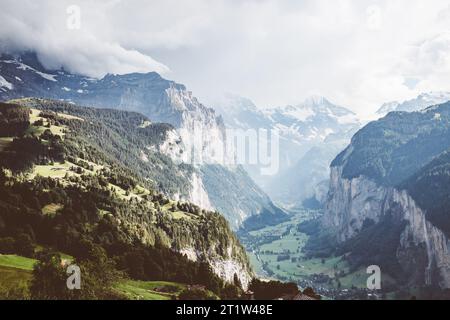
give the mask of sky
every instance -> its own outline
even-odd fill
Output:
[[[167,78],[184,84],[202,101],[210,105],[225,93],[232,93],[250,98],[261,108],[297,104],[310,95],[321,95],[362,115],[367,115],[375,111],[385,102],[409,99],[425,91],[450,91],[450,4],[448,0],[235,0],[96,0],[0,0],[0,51],[34,50],[45,65],[52,68],[64,67],[70,71],[99,78],[107,73],[120,73],[157,71]]]

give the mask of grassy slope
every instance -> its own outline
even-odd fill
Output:
[[[27,292],[30,282],[32,278],[32,272],[33,266],[36,262],[36,260],[15,255],[0,255],[0,299],[17,298],[8,296],[7,292],[11,292],[15,290],[22,290],[20,296],[23,292]]]
[[[29,179],[33,179],[37,176],[54,178],[55,179],[63,179],[66,175],[71,176],[81,176],[70,169],[71,167],[78,168],[79,166],[66,160],[66,163],[55,163],[51,165],[35,165],[33,170],[28,176]],[[30,121],[31,123],[30,127],[27,132],[29,133],[33,132],[34,134],[39,136],[41,134],[48,128],[45,127],[48,121],[44,118],[39,116],[40,111],[35,109],[31,109]],[[109,187],[113,189],[118,197],[122,199],[127,200],[134,198],[142,199],[143,195],[148,195],[151,191],[141,186],[137,186],[133,191],[128,194],[125,190],[116,185],[110,184]],[[190,219],[195,218],[195,216],[185,212],[180,211],[172,212],[170,209],[175,202],[173,201],[162,207],[163,212],[170,213],[174,219]],[[84,168],[83,169],[84,174],[94,174],[98,171],[104,168],[104,166],[91,162],[82,160],[93,166],[94,171],[91,171]],[[64,135],[63,131],[68,128],[64,126],[56,126],[52,125],[50,128],[53,134],[61,136],[64,140]],[[44,214],[54,215],[59,208],[57,203],[52,206],[47,206],[42,209]],[[0,138],[0,150],[9,144],[13,137]],[[75,119],[83,121],[85,119],[61,113],[58,113],[58,116],[68,119]],[[44,126],[37,126],[33,124],[38,120],[42,120],[44,125]]]
[[[15,255],[0,255],[0,299],[7,298],[4,292],[17,288],[28,288],[31,280],[33,267],[37,260]],[[141,281],[125,280],[116,285],[117,291],[123,294],[131,300],[170,300],[174,296],[178,296],[187,286],[173,282],[151,281]],[[73,259],[71,256],[61,254],[64,259]]]
[[[117,290],[126,296],[130,299],[135,300],[171,300],[173,296],[178,296],[187,286],[176,283],[171,282],[153,281],[143,281],[125,280],[117,285]]]
[[[9,267],[18,269],[22,270],[31,271],[33,270],[33,267],[37,260],[24,257],[15,255],[0,255],[0,266],[3,267]]]
[[[27,292],[29,287],[32,276],[31,271],[23,270],[11,267],[0,266],[0,300],[11,298],[13,299],[26,298],[26,294],[21,293],[17,296],[10,296],[10,293],[15,290],[21,290],[21,292]]]

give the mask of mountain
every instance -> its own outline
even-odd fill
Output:
[[[399,287],[424,286],[433,286],[437,288],[450,288],[450,217],[448,213],[448,207],[450,196],[449,184],[450,148],[450,103],[445,103],[416,112],[392,112],[380,120],[370,123],[354,135],[350,145],[334,159],[331,165],[330,189],[326,203],[324,216],[320,222],[322,233],[313,239],[310,248],[322,247],[325,254],[328,242],[329,253],[345,254],[355,269],[375,264],[380,266],[384,274],[391,276]]]
[[[381,107],[376,113],[379,116],[384,116],[390,112],[395,111],[405,111],[409,112],[418,111],[430,106],[440,104],[445,102],[450,101],[450,92],[430,92],[428,93],[422,93],[416,98],[402,102],[402,103],[396,101],[383,104]]]
[[[17,253],[7,243],[14,243],[25,237],[29,247],[42,246],[67,253],[78,259],[86,259],[89,249],[99,247],[120,271],[137,280],[165,280],[207,285],[212,291],[216,280],[231,284],[237,279],[246,289],[253,274],[245,252],[223,216],[216,212],[205,210],[191,203],[170,198],[157,191],[188,183],[190,169],[172,164],[167,157],[157,152],[147,152],[148,162],[141,161],[141,151],[145,146],[157,144],[171,128],[167,125],[153,124],[143,127],[149,118],[137,113],[117,110],[86,108],[55,100],[21,99],[12,104],[0,103],[0,253]],[[33,250],[28,255],[34,256]]]
[[[275,200],[286,205],[298,205],[304,200],[312,196],[314,192],[314,184],[328,178],[328,167],[335,155],[349,142],[351,137],[360,126],[358,119],[354,113],[345,108],[335,105],[323,97],[310,97],[299,105],[260,110],[248,99],[233,95],[227,95],[223,101],[217,104],[216,110],[222,115],[227,127],[246,130],[251,129],[263,129],[277,131],[280,137],[279,148],[280,153],[279,172],[272,176],[262,176],[258,167],[246,167],[253,179]]]
[[[135,111],[150,117],[152,121],[170,124],[181,132],[197,130],[202,134],[202,148],[215,148],[217,143],[223,148],[223,124],[220,118],[216,117],[213,109],[203,106],[183,85],[164,79],[158,74],[154,72],[143,74],[138,73],[122,75],[107,74],[103,79],[94,79],[69,73],[63,70],[52,71],[44,68],[33,53],[29,53],[16,57],[3,55],[0,60],[0,73],[8,85],[1,88],[0,97],[3,101],[17,98],[32,97],[56,99],[83,105],[105,108],[113,108],[130,111]],[[213,153],[208,150],[204,153]],[[186,139],[185,143],[190,142]]]
[[[184,175],[190,186],[185,183],[171,189],[168,195],[174,198],[186,199],[204,208],[217,209],[224,213],[234,229],[240,228],[249,217],[269,211],[276,221],[279,215],[284,216],[284,212],[274,206],[268,197],[256,185],[248,175],[242,175],[243,171],[237,165],[233,165],[234,150],[227,150],[225,127],[221,118],[216,115],[214,110],[203,105],[183,85],[164,79],[158,73],[115,75],[107,75],[101,79],[94,79],[70,73],[64,70],[48,70],[41,65],[35,54],[30,53],[17,56],[3,55],[0,60],[0,74],[7,85],[0,88],[0,101],[26,97],[32,97],[56,99],[72,103],[100,108],[111,108],[142,113],[149,118],[148,123],[158,122],[170,124],[173,129],[166,135],[167,139],[154,146],[142,146],[142,161],[147,162],[149,148],[153,148],[166,155],[174,162],[192,165],[190,177]],[[233,190],[225,191],[226,199],[221,198],[216,194],[217,188],[207,187],[204,182],[221,179],[236,180],[238,175],[242,184],[232,186]],[[221,165],[223,169],[219,176],[204,176],[210,174],[214,174],[218,171],[204,169],[204,165]],[[232,197],[236,189],[239,198]]]

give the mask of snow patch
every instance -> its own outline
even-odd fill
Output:
[[[337,117],[337,121],[338,123],[343,125],[350,124],[355,124],[359,123],[358,117],[356,115],[352,114],[348,114],[348,115]]]
[[[34,72],[43,78],[50,81],[57,82],[56,78],[54,78],[58,75],[54,75],[41,72],[21,62],[14,60],[5,60],[4,63],[15,64],[19,65],[18,66],[17,69],[24,70],[24,71],[29,70],[33,71]]]
[[[298,106],[300,107],[296,107],[288,108],[286,109],[285,114],[290,116],[298,120],[303,122],[315,115],[315,111],[308,107]]]
[[[0,87],[5,88],[11,90],[13,89],[13,85],[4,78],[1,75],[0,77]]]

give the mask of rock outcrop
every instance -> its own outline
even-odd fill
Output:
[[[427,220],[425,211],[421,209],[406,191],[378,185],[364,176],[348,179],[342,177],[342,167],[332,167],[331,172],[330,190],[326,204],[325,214],[322,221],[323,225],[333,233],[339,243],[354,239],[364,227],[365,222],[369,220],[376,224],[388,215],[393,216],[393,223],[405,223],[400,235],[400,241],[397,246],[396,255],[397,261],[401,266],[408,281],[421,285],[438,285],[443,288],[450,288],[450,240],[442,231]],[[422,263],[419,258],[423,254],[427,260]]]

